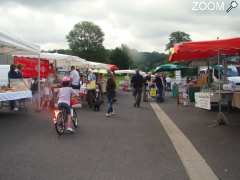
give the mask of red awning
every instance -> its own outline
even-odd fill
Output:
[[[234,38],[232,39],[219,40],[209,41],[189,42],[179,43],[181,44],[176,44],[173,49],[173,53],[171,55],[169,59],[170,62],[180,62],[196,60],[209,58],[214,57],[218,55],[218,51],[222,55],[232,55],[232,56],[240,54],[240,38]]]
[[[14,64],[22,64],[23,66],[22,73],[24,78],[37,78],[38,76],[38,59],[36,58],[23,57],[19,56],[14,56]],[[42,59],[41,57],[40,64],[40,77],[43,78],[47,78],[49,74],[50,73],[51,73],[49,62],[47,59]]]

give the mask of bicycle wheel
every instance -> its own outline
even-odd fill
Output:
[[[73,125],[76,129],[78,126],[78,119],[76,111],[73,109],[73,116],[72,119]]]
[[[65,120],[64,119],[65,117],[63,112],[59,112],[58,116],[57,114],[56,124],[55,122],[55,127],[57,134],[62,135],[63,135],[63,134],[65,130]]]

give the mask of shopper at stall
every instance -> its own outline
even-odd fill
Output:
[[[115,97],[116,83],[114,79],[114,77],[112,73],[111,72],[109,79],[107,81],[106,90],[108,101],[108,107],[107,111],[106,116],[109,117],[112,115],[113,115],[114,112],[113,107],[113,102]]]
[[[148,101],[149,90],[149,86],[151,81],[151,74],[150,73],[148,74],[147,75],[144,79],[144,83],[143,94],[143,101],[146,102]]]
[[[11,81],[9,80],[14,79],[18,79],[19,77],[17,72],[16,71],[16,65],[12,64],[10,67],[10,71],[8,73],[9,85],[10,87],[10,83]],[[18,111],[18,109],[16,105],[16,101],[14,100],[13,100],[9,102],[10,104],[10,109],[16,111]]]
[[[32,98],[32,103],[34,106],[36,111],[40,108],[38,107],[39,105],[39,99],[40,99],[39,97],[40,95],[38,91],[38,80],[37,78],[33,78],[33,80],[31,84]]]
[[[87,77],[87,98],[86,98],[89,106],[91,109],[94,105],[95,92],[96,88],[96,77],[94,73],[93,73],[91,69],[89,69]]]
[[[156,79],[155,77],[155,82],[157,89],[157,94],[158,92],[157,97],[157,102],[163,102],[164,101],[163,96],[163,92],[164,84],[162,79],[161,74],[157,74]]]
[[[43,109],[47,109],[47,111],[50,107],[51,102],[53,95],[51,88],[51,86],[49,82],[49,81],[46,80],[44,83],[43,91],[43,95],[41,105],[42,110]]]
[[[17,65],[15,70],[17,74],[17,78],[19,79],[23,78],[22,69],[23,69],[23,65],[21,64],[19,64]]]
[[[80,77],[79,73],[75,68],[73,65],[71,68],[70,76],[71,80],[71,85],[73,89],[80,89]]]
[[[100,107],[103,101],[102,100],[102,90],[100,84],[97,83],[96,86],[95,96],[94,101],[94,110],[96,111],[100,111]]]
[[[168,75],[166,78],[166,90],[171,91],[171,79]]]
[[[16,71],[16,65],[12,64],[10,67],[10,71],[8,72],[8,76],[9,80],[12,79],[17,79],[18,77],[18,73]]]
[[[134,106],[135,107],[140,107],[140,105],[142,97],[142,91],[144,83],[144,79],[142,75],[140,74],[139,70],[136,70],[136,74],[132,77],[131,82],[133,89],[133,95],[135,99]]]

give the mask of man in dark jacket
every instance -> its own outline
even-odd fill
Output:
[[[155,83],[157,87],[158,94],[157,99],[158,102],[163,102],[164,101],[163,96],[163,90],[164,86],[163,81],[160,75],[158,74],[155,79]]]
[[[19,77],[18,73],[16,71],[16,65],[12,64],[10,67],[10,71],[8,72],[9,86],[10,88],[10,79],[18,79]],[[11,100],[10,103],[10,109],[13,110],[18,111],[18,108],[16,106],[16,101],[15,100]]]
[[[142,96],[142,91],[144,83],[144,79],[142,75],[140,74],[139,70],[136,70],[136,74],[132,77],[131,82],[133,89],[133,95],[135,98],[134,108],[135,107],[140,107],[141,100]]]
[[[9,81],[11,79],[18,79],[19,77],[19,76],[16,70],[16,65],[12,64],[10,67],[10,71],[8,73],[8,77]]]
[[[106,115],[108,117],[109,117],[114,114],[113,105],[114,98],[115,96],[116,84],[114,75],[111,72],[109,79],[107,81],[106,90],[108,101],[108,109]]]

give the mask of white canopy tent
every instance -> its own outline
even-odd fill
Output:
[[[13,38],[1,32],[0,33],[0,53],[3,54],[28,54],[39,55],[40,51],[40,46],[35,45],[15,38]]]
[[[85,60],[76,56],[67,55],[63,54],[55,53],[40,53],[40,58],[47,59],[51,62],[54,63],[55,63],[56,67],[60,67],[65,69],[69,69],[72,66],[77,66],[81,68],[87,68],[88,64],[89,63]],[[37,58],[37,56],[33,55],[23,55],[19,54],[21,55],[16,55],[19,56],[24,57]]]
[[[86,67],[87,65],[87,61],[83,59],[76,56],[67,55],[63,54],[55,53],[41,53],[41,58],[50,59],[48,60],[53,61],[55,60],[57,64],[57,66],[61,66],[62,67],[67,66],[71,67],[69,66],[73,66]]]
[[[95,62],[87,61],[88,65],[89,68],[94,69],[102,69],[109,70],[109,65],[107,64]]]
[[[136,70],[117,70],[116,69],[115,74],[136,74]],[[140,73],[142,76],[146,76],[146,73],[142,71],[140,71]]]

